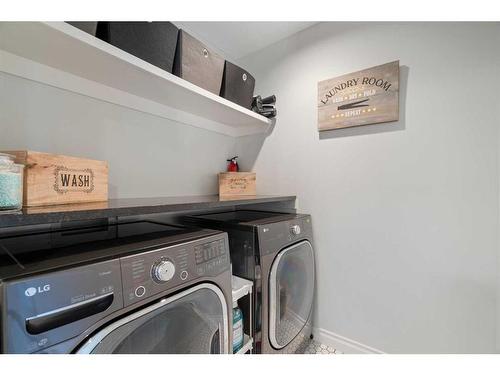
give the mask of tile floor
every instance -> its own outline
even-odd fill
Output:
[[[280,329],[278,332],[279,336],[277,338],[279,342],[290,342],[285,350],[289,353],[302,354],[344,354],[331,347],[314,340],[306,339],[305,338],[302,332],[291,342],[290,341],[296,334],[296,327],[298,326],[302,327],[303,323],[299,321],[295,321],[291,319],[291,316],[286,316],[280,320]]]
[[[335,349],[319,342],[315,340],[312,340],[308,346],[304,349],[303,354],[342,354],[342,352],[338,351]]]

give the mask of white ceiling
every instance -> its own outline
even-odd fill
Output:
[[[237,60],[245,56],[268,46],[278,41],[286,38],[298,32],[315,24],[317,22],[173,22],[180,28],[184,29],[190,34],[216,50],[229,60]]]

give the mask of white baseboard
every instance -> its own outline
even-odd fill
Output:
[[[384,354],[384,352],[375,348],[369,346],[348,338],[342,336],[321,328],[314,327],[313,330],[314,337],[316,341],[334,348],[336,350],[346,354]]]

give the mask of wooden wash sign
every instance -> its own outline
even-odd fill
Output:
[[[389,63],[319,82],[318,87],[318,130],[321,131],[394,121],[399,120],[399,60]]]
[[[23,202],[26,207],[44,206],[58,204],[99,202],[108,200],[108,162],[75,157],[37,152],[26,150],[19,151],[1,151],[15,156],[16,163],[25,165],[24,172],[24,187]]]
[[[70,191],[79,191],[83,192],[90,193],[94,190],[94,174],[93,170],[89,168],[80,170],[76,169],[70,169],[66,167],[62,166],[57,166],[54,172],[55,178],[55,182],[54,187],[55,191],[61,194],[66,193]]]

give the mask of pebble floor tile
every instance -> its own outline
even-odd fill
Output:
[[[304,349],[303,354],[342,354],[342,352],[338,351],[335,349],[319,342],[314,340],[312,340],[308,346]]]

